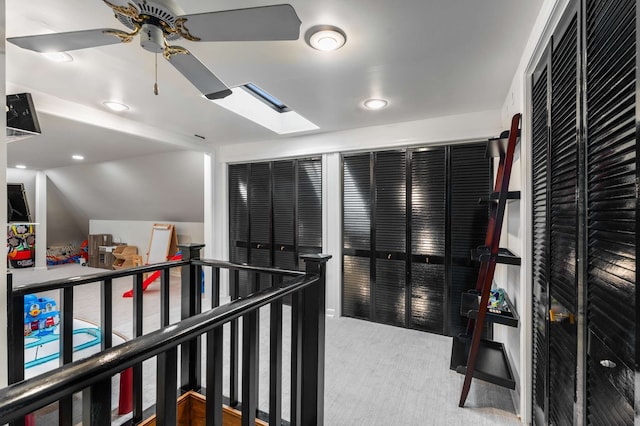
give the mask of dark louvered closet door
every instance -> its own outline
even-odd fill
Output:
[[[296,253],[294,236],[295,234],[295,178],[294,161],[279,161],[272,164],[273,187],[273,266],[285,269],[297,269]]]
[[[567,28],[561,36],[554,39],[551,64],[552,68],[551,82],[552,96],[551,104],[550,181],[549,213],[550,239],[549,253],[550,269],[549,284],[550,308],[553,314],[549,327],[549,369],[550,381],[549,422],[555,424],[573,424],[576,383],[577,344],[577,263],[578,215],[577,200],[578,176],[578,135],[577,131],[578,83],[577,13],[572,15]]]
[[[416,151],[411,154],[411,278],[411,327],[440,334],[444,334],[445,290],[445,226],[446,173],[445,162],[445,147],[440,147]]]
[[[548,423],[547,415],[548,409],[548,344],[547,315],[549,306],[547,281],[548,277],[548,230],[547,221],[548,215],[547,206],[547,172],[549,140],[548,105],[548,57],[546,54],[544,61],[534,75],[532,83],[533,90],[532,113],[532,205],[532,257],[533,293],[532,297],[533,309],[532,315],[533,347],[533,423],[540,426]]]
[[[344,157],[343,162],[343,284],[342,307],[343,315],[348,316],[369,319],[371,308],[370,252],[371,244],[371,154],[359,155]]]
[[[297,182],[298,234],[298,249],[300,254],[315,253],[322,253],[322,163],[320,159],[298,160]],[[300,264],[301,269],[304,266]]]
[[[638,201],[637,197],[638,173],[636,122],[636,6],[636,2],[631,0],[599,1],[587,0],[587,7],[587,150],[588,230],[587,303],[588,347],[587,370],[587,414],[589,424],[633,425],[634,421],[634,373],[636,362],[637,295]]]
[[[461,293],[475,287],[479,266],[471,263],[471,250],[484,244],[488,222],[488,205],[478,203],[480,196],[492,192],[492,168],[490,160],[485,156],[486,144],[482,144],[451,146],[450,151],[449,187],[450,207],[450,248],[451,282],[448,293],[448,334],[454,336],[466,330],[467,320],[460,313]]]
[[[375,189],[375,246],[376,250],[375,275],[373,290],[374,311],[375,315],[374,320],[382,323],[402,326],[406,325],[406,302],[407,298],[405,265],[406,257],[406,153],[402,151],[376,152],[374,173]]]
[[[249,251],[249,216],[248,193],[249,169],[247,164],[239,164],[237,165],[230,165],[228,169],[229,175],[229,224],[230,250],[229,257],[230,261],[238,263],[247,263]],[[239,273],[239,287],[246,288],[248,282],[246,273]]]
[[[257,266],[272,266],[271,259],[272,210],[271,199],[271,163],[255,163],[250,166],[249,186],[250,238],[250,249],[249,260],[250,264]],[[270,277],[263,273],[260,278],[260,287],[263,288],[270,286]],[[243,289],[241,287],[241,294],[245,294]]]

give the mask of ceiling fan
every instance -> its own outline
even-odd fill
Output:
[[[140,35],[140,44],[145,50],[155,53],[160,53],[201,92],[209,99],[221,99],[231,94],[231,90],[191,53],[186,48],[168,43],[181,39],[198,42],[203,41],[257,41],[294,40],[298,39],[301,22],[292,6],[288,4],[283,4],[186,15],[174,0],[103,0],[114,12],[117,19],[132,32],[109,28],[7,38],[8,41],[22,48],[42,53],[68,51],[114,44],[131,42],[136,35]],[[153,90],[157,95],[157,83]]]

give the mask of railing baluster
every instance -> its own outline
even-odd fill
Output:
[[[291,376],[290,395],[291,399],[290,404],[290,422],[291,426],[300,425],[299,413],[300,401],[301,373],[300,364],[300,359],[298,356],[298,345],[300,340],[299,333],[302,331],[298,324],[299,318],[299,304],[300,300],[299,293],[296,292],[291,294]]]
[[[260,321],[259,310],[258,310],[255,321],[255,326],[257,337],[257,342],[258,348],[255,355],[256,359],[255,364],[256,364],[255,373],[255,381],[256,395],[259,395],[259,388],[260,384],[259,375],[259,343],[260,339],[259,337]],[[256,272],[251,275],[250,293],[253,294],[260,290],[261,274]],[[258,405],[256,401],[256,417],[258,414]],[[244,333],[244,327],[243,330]]]
[[[83,405],[83,424],[94,426],[106,426],[111,425],[111,377],[96,383],[83,391],[82,401]]]
[[[60,344],[61,364],[67,364],[73,362],[73,305],[74,287],[66,287],[62,289],[62,306],[60,310],[61,314],[60,323]],[[73,423],[73,403],[72,394],[60,399],[58,405],[59,426],[71,426]]]
[[[177,425],[177,408],[176,403],[177,381],[177,348],[174,347],[157,356],[157,366],[156,411],[158,425]]]
[[[7,290],[8,312],[7,311],[8,325],[8,383],[11,384],[24,380],[24,293],[13,294],[13,288],[12,273],[7,273]],[[11,423],[11,426],[24,426],[25,421],[24,417]]]
[[[247,314],[242,317],[243,330],[242,335],[242,420],[242,426],[255,426],[257,407],[258,383],[257,384],[258,364],[258,360],[257,356],[258,350],[258,309]]]
[[[222,421],[223,415],[222,411],[223,397],[222,383],[223,373],[223,327],[218,327],[207,333],[207,357],[206,378],[207,388],[206,411],[206,426],[222,426]]]
[[[161,275],[161,290],[160,317],[160,321],[162,327],[166,326],[170,324],[170,292],[169,294],[170,286],[170,269],[167,268],[162,270]]]
[[[232,319],[230,327],[230,393],[229,397],[230,401],[230,406],[234,407],[238,405],[238,386],[239,382],[238,365],[238,336],[239,334],[238,319]],[[233,270],[231,275],[232,279],[230,285],[230,297],[232,301],[237,299],[239,296],[239,270]]]
[[[213,267],[212,270],[211,295],[212,293],[212,307],[216,307],[220,305],[220,268],[216,267]]]
[[[109,425],[111,421],[111,378],[109,377],[88,388],[83,391],[82,399],[83,405],[83,424],[95,426]],[[101,351],[112,347],[112,278],[107,278],[102,281],[100,286],[101,326]]]
[[[143,277],[142,273],[136,273],[134,277],[133,294],[133,334],[134,338],[138,337],[143,335]],[[133,423],[138,422],[142,420],[143,409],[142,404],[143,374],[142,376],[142,363],[138,363],[133,366],[132,378],[133,388]]]
[[[102,281],[101,290],[101,332],[102,336],[101,347],[102,350],[112,347],[113,308],[112,289],[112,278],[107,278]]]
[[[282,298],[270,305],[270,365],[269,388],[269,425],[281,425],[282,387],[282,305],[283,307]],[[280,286],[282,283],[282,276],[275,277],[275,286]]]

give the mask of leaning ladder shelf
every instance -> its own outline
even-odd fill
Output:
[[[499,157],[494,191],[479,201],[490,203],[490,216],[484,245],[470,252],[472,259],[480,262],[478,277],[475,290],[463,293],[461,303],[461,315],[468,317],[467,333],[454,337],[451,358],[450,368],[465,376],[459,406],[463,407],[469,392],[473,377],[515,390],[515,381],[503,343],[482,339],[484,321],[514,327],[518,327],[519,319],[515,308],[505,293],[505,304],[499,309],[487,309],[488,305],[496,264],[520,265],[520,258],[507,249],[499,247],[499,243],[507,200],[516,200],[520,198],[520,191],[508,191],[515,148],[519,140],[521,114],[515,114],[512,119],[510,131],[504,133],[498,138],[489,140],[487,144],[487,157]]]

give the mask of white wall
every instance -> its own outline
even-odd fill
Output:
[[[152,221],[103,220],[94,219],[89,221],[89,234],[111,234],[114,242],[119,242],[138,247],[138,253],[142,255],[144,261],[148,249],[153,225],[155,223],[171,223],[175,225],[177,235],[179,244],[188,243],[204,243],[204,223],[200,222],[175,222],[158,220]]]
[[[214,252],[214,257],[221,259],[228,259],[228,196],[227,167],[229,163],[246,162],[301,157],[323,154],[323,233],[324,252],[333,256],[327,267],[327,314],[340,316],[341,272],[341,200],[340,153],[361,150],[376,150],[388,148],[458,142],[483,139],[495,136],[501,132],[500,109],[456,116],[450,116],[346,131],[287,138],[279,141],[268,141],[238,145],[231,145],[220,147],[216,156],[216,174],[215,213],[216,221],[214,232],[219,243]]]
[[[90,219],[117,220],[144,220],[155,219],[172,222],[203,222],[204,180],[203,152],[177,151],[96,164],[84,164],[68,167],[46,170],[47,174],[52,184],[63,194],[71,214],[82,227],[81,231],[85,234],[89,233],[88,224]]]
[[[5,10],[4,1],[0,4],[0,98],[5,99],[5,88]],[[7,312],[6,308],[7,304],[6,271],[6,261],[0,262],[0,324],[7,324]],[[7,366],[7,327],[3,326],[0,329],[0,366]],[[2,143],[2,148],[0,148],[0,169],[6,169],[7,164],[6,143]],[[7,384],[7,372],[6,368],[0,368],[0,387],[5,387]],[[5,177],[5,182],[0,182],[0,199],[6,199],[7,195],[6,188],[6,174]],[[0,223],[7,223],[6,209],[0,209]],[[0,114],[0,129],[6,128],[6,114]]]

